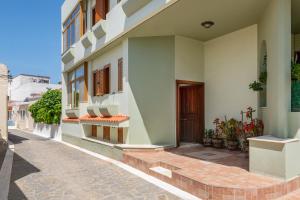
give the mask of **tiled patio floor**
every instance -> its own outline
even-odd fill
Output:
[[[205,148],[200,146],[174,149],[166,151],[144,152],[137,151],[124,153],[124,162],[133,166],[147,173],[163,180],[204,199],[273,199],[284,195],[297,189],[300,185],[300,180],[296,179],[287,183],[282,180],[248,172],[248,160],[245,154],[235,151],[230,151],[211,148]],[[148,168],[159,166],[172,170],[172,178],[153,172]]]

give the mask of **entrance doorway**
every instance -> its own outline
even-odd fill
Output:
[[[179,146],[180,142],[189,143],[201,143],[203,138],[204,130],[204,83],[196,82],[176,80],[177,92],[177,125],[176,123],[177,129],[177,146]]]

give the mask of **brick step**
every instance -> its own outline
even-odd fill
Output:
[[[218,184],[213,184],[204,180],[206,177],[202,180],[198,178],[195,178],[193,172],[188,172],[169,163],[161,162],[151,162],[134,156],[129,153],[123,153],[123,162],[142,171],[163,181],[175,186],[196,196],[202,199],[210,199],[223,200],[228,199],[251,200],[277,199],[297,190],[300,186],[300,178],[294,179],[288,182],[280,181],[282,182],[276,182],[267,186],[258,187],[254,187],[250,184],[246,186],[238,186],[234,187],[231,185],[227,186],[226,183]],[[212,178],[218,179],[218,176],[214,176],[212,173]],[[165,173],[170,174],[170,175],[163,174]],[[169,170],[170,172],[166,171]]]
[[[300,200],[300,189],[297,190],[281,197],[276,199],[277,200]]]

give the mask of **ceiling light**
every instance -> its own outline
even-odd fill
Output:
[[[208,29],[212,27],[215,23],[212,21],[205,21],[200,24],[203,26],[203,27]]]

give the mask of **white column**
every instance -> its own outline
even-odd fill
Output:
[[[264,13],[259,23],[258,35],[259,47],[264,39],[267,45],[268,67],[267,98],[268,116],[265,120],[269,127],[268,134],[271,134],[276,137],[285,138],[288,136],[288,113],[290,109],[290,96],[291,84],[290,75],[291,53],[291,0],[271,0]]]

